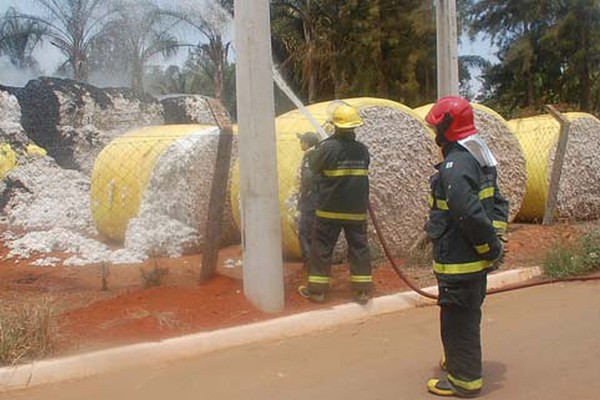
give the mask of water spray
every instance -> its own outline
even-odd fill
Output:
[[[322,139],[326,138],[328,136],[324,129],[306,108],[302,102],[295,94],[284,79],[279,71],[275,65],[273,65],[273,78],[278,87],[281,89],[297,108],[307,119],[313,126],[316,131]]]

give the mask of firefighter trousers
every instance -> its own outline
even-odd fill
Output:
[[[487,281],[486,274],[469,279],[450,282],[446,281],[438,281],[439,294],[441,338],[443,343],[449,380],[457,389],[465,394],[473,394],[478,393],[482,386],[482,355],[480,326],[482,314],[481,307],[485,298]]]
[[[350,281],[354,290],[370,290],[372,286],[372,269],[367,234],[367,223],[347,222],[316,217],[313,227],[308,283],[309,291],[320,292],[327,290],[329,285],[333,251],[342,229],[348,245],[348,258],[350,265]]]

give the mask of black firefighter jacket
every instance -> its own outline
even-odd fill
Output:
[[[315,175],[310,169],[310,160],[314,153],[314,149],[309,149],[304,154],[301,162],[300,179],[300,187],[298,203],[298,209],[302,212],[314,212],[317,207],[317,185]]]
[[[455,142],[444,148],[444,161],[436,167],[439,171],[431,178],[430,217],[425,229],[434,242],[434,270],[439,280],[464,280],[488,272],[502,252],[502,245],[497,234],[506,231],[508,218],[508,202],[501,194],[497,185],[497,172],[495,167],[482,167],[476,159],[463,147]]]
[[[370,161],[369,152],[365,145],[355,140],[355,134],[351,132],[337,133],[322,141],[314,151],[310,159],[310,168],[317,176],[318,195],[316,217],[340,221],[346,223],[366,223],[369,192],[368,168]]]

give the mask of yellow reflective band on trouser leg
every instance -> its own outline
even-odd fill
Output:
[[[316,216],[321,218],[328,219],[346,220],[353,221],[363,221],[367,220],[367,214],[361,214],[341,213],[324,211],[320,210],[316,210]]]
[[[506,231],[508,227],[508,223],[503,221],[495,220],[493,222],[493,228],[501,230]]]
[[[475,246],[476,251],[480,254],[484,254],[490,251],[490,247],[488,243],[486,243],[482,245]]]
[[[352,275],[350,278],[350,282],[355,283],[372,283],[373,279],[372,280],[372,275]]]
[[[448,379],[452,384],[453,385],[461,389],[463,389],[469,391],[477,391],[481,389],[482,388],[483,380],[480,378],[476,380],[471,381],[467,381],[461,380],[456,378],[450,374],[448,374]]]
[[[308,278],[308,282],[312,284],[321,284],[326,285],[330,283],[330,277],[322,276],[310,275]]]
[[[492,261],[484,260],[474,262],[458,264],[443,264],[435,262],[433,268],[436,273],[453,275],[451,274],[461,274],[478,272],[484,270],[492,265]]]

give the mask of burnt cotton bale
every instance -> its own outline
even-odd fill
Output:
[[[27,136],[21,125],[21,110],[17,98],[9,92],[0,89],[0,112],[2,116],[0,119],[0,145],[5,144],[10,145],[13,150],[19,152],[25,152],[28,145],[33,144]]]
[[[73,80],[43,77],[31,81],[23,88],[16,92],[21,106],[23,127],[31,139],[46,150],[64,168],[76,169],[89,174],[93,166],[93,161],[101,149],[112,139],[133,128],[164,123],[162,107],[158,101],[149,95],[136,92],[128,88],[108,88],[104,89]]]
[[[165,124],[195,124],[216,125],[215,119],[212,113],[208,102],[209,98],[201,95],[170,95],[159,98],[164,110]]]
[[[44,150],[32,143],[25,133],[20,123],[21,117],[21,110],[17,98],[8,91],[2,90],[6,87],[0,88],[0,117],[0,205],[4,204],[4,200],[10,187],[10,183],[5,178],[7,174],[17,166],[31,160],[35,156],[42,156],[46,154]]]

